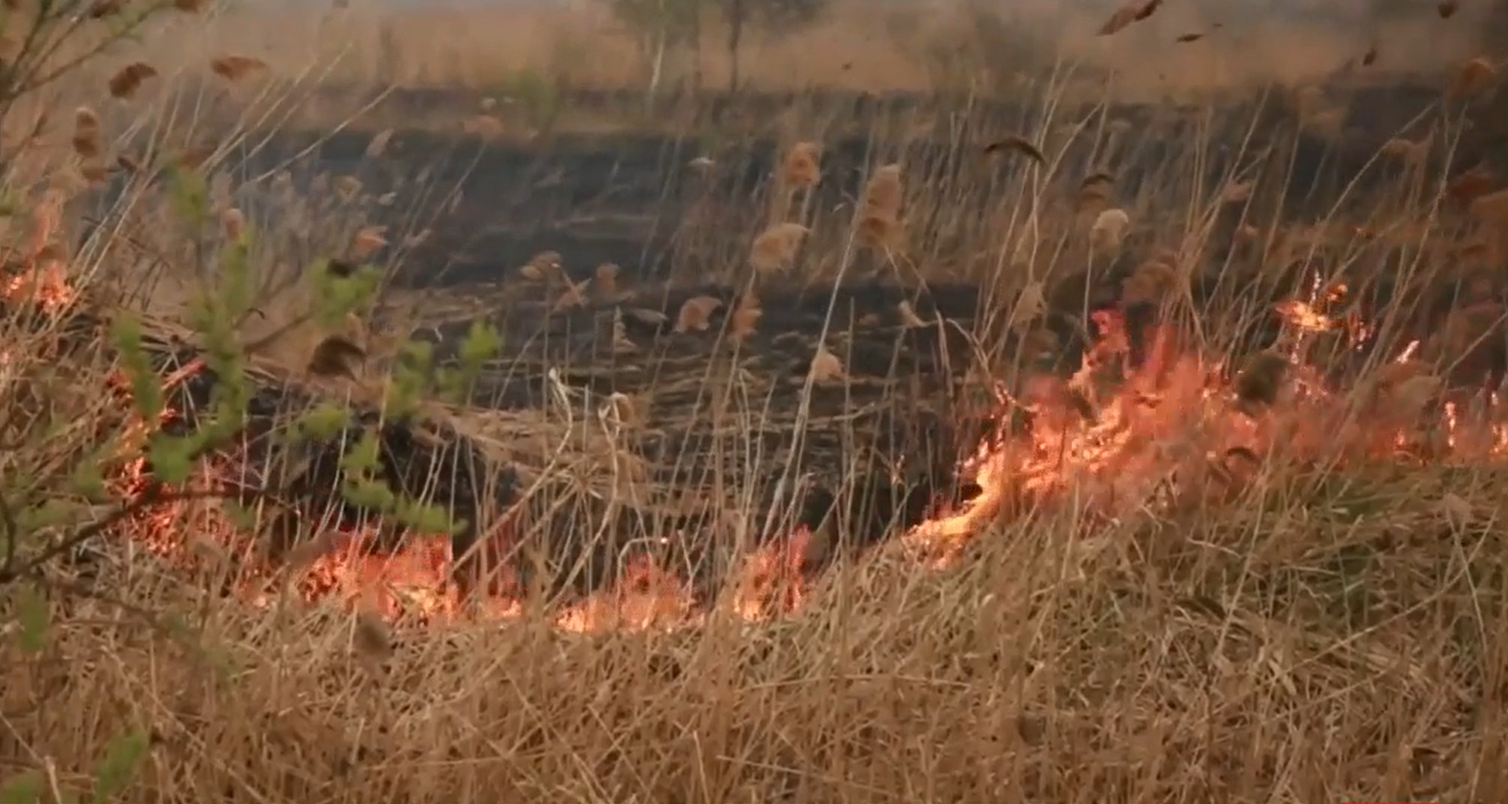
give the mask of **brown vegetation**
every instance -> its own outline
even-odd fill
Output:
[[[1502,801],[1508,798],[1508,573],[1508,398],[1508,175],[1491,162],[1461,164],[1462,113],[1501,81],[1497,56],[1430,53],[1451,69],[1420,126],[1380,133],[1358,173],[1311,191],[1300,128],[1328,116],[1339,154],[1349,141],[1345,87],[1305,85],[1276,123],[1227,97],[1272,69],[1191,54],[1225,31],[1152,1],[1070,25],[1111,65],[1144,34],[1161,46],[1137,59],[1186,76],[1222,64],[1196,105],[1156,104],[1143,120],[1111,119],[1083,85],[1023,83],[1047,108],[1039,122],[909,117],[866,134],[861,165],[830,143],[843,123],[790,111],[777,122],[782,146],[755,187],[701,184],[670,283],[652,283],[629,262],[580,262],[565,246],[501,268],[489,286],[398,288],[431,224],[464,212],[460,193],[441,194],[429,219],[383,215],[422,182],[381,187],[403,134],[382,126],[353,170],[309,181],[225,164],[238,137],[272,126],[275,116],[207,131],[174,118],[178,98],[273,110],[252,74],[276,87],[308,66],[256,43],[249,18],[226,16],[243,37],[202,54],[189,49],[65,78],[77,112],[1,145],[10,193],[0,233],[0,788],[6,801],[931,801]],[[482,90],[528,69],[585,82],[628,74],[508,45],[578,41],[611,67],[610,35],[562,11],[539,28],[456,25],[451,11],[372,21],[381,53],[331,80],[346,87],[394,80]],[[959,73],[918,66],[949,22],[871,41],[853,8],[836,10],[848,36],[761,45],[746,65],[750,83],[958,90]],[[1316,75],[1368,50],[1368,41],[1329,37]],[[696,158],[706,176],[748,157],[737,142]],[[152,28],[149,47],[203,23],[196,15]],[[1455,27],[1472,13],[1443,2],[1428,19]],[[79,20],[110,20],[122,4],[82,4]],[[1323,195],[1319,214],[1294,210],[1298,187]],[[209,3],[178,0],[173,11],[203,15]],[[1207,36],[1170,47],[1196,21]]]

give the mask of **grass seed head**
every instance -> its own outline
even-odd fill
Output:
[[[897,305],[897,311],[903,328],[916,328],[929,326],[916,313],[911,303],[906,300],[902,300]]]
[[[1446,192],[1457,203],[1469,205],[1478,198],[1490,192],[1499,183],[1499,179],[1490,167],[1479,164],[1461,173],[1448,182]]]
[[[823,345],[819,345],[810,363],[809,370],[809,375],[813,381],[819,383],[842,379],[845,371],[841,360]]]
[[[628,336],[621,308],[615,308],[613,312],[612,325],[612,348],[615,353],[629,353],[637,351],[638,347]]]
[[[487,139],[499,137],[506,133],[506,126],[498,117],[488,114],[482,114],[468,118],[462,125],[462,133],[471,136]]]
[[[1494,192],[1479,195],[1471,201],[1468,207],[1471,214],[1486,223],[1500,230],[1508,226],[1508,187]]]
[[[1496,76],[1497,70],[1493,63],[1484,56],[1477,56],[1465,62],[1458,70],[1446,93],[1447,98],[1453,100],[1461,99],[1477,93],[1492,83]]]
[[[214,58],[210,63],[211,71],[230,82],[238,82],[251,76],[268,70],[268,65],[263,61],[253,57],[238,55],[227,55]]]
[[[116,98],[127,99],[133,96],[144,82],[159,75],[157,70],[147,63],[139,61],[126,65],[111,76],[107,83],[110,94]]]
[[[589,288],[591,301],[595,304],[609,304],[618,300],[622,295],[619,290],[618,279],[622,269],[615,263],[602,263],[595,270],[590,282]]]
[[[125,5],[125,0],[96,0],[90,7],[87,12],[87,17],[94,20],[102,19],[113,16],[120,13],[123,9]]]
[[[759,300],[751,291],[742,296],[729,317],[729,335],[736,341],[742,341],[751,336],[755,333],[757,324],[763,313]]]
[[[724,305],[720,299],[709,296],[698,296],[687,300],[681,307],[677,315],[674,331],[678,333],[699,332],[705,331],[709,328],[711,316]]]
[[[811,231],[806,227],[794,222],[782,222],[771,226],[755,238],[750,250],[749,263],[758,273],[765,274],[774,273],[788,269],[794,261],[804,238]]]
[[[350,258],[360,261],[366,260],[381,249],[387,247],[389,243],[385,236],[387,226],[366,226],[357,231],[353,238],[350,250]]]
[[[1097,31],[1097,36],[1108,36],[1116,34],[1136,22],[1143,21],[1152,16],[1161,5],[1162,0],[1130,0],[1116,9]]]
[[[878,168],[864,187],[861,205],[862,214],[874,214],[894,218],[899,218],[903,202],[902,167],[898,164],[890,164]]]
[[[1009,328],[1018,331],[1023,331],[1035,323],[1046,312],[1046,300],[1044,283],[1035,280],[1026,284],[1022,289],[1011,311],[1009,322]]]
[[[100,161],[90,160],[79,165],[79,174],[90,186],[100,186],[109,180],[110,172],[107,166]]]
[[[1233,204],[1245,202],[1250,198],[1254,185],[1252,181],[1242,182],[1231,181],[1225,185],[1220,196],[1221,203],[1228,204]]]
[[[74,153],[82,159],[87,160],[93,159],[99,156],[101,152],[101,137],[100,122],[96,113],[88,107],[80,107],[75,110],[73,135],[71,142]]]
[[[787,154],[782,166],[782,179],[787,186],[796,189],[809,189],[819,183],[821,171],[820,166],[821,148],[816,143],[808,141],[795,143]]]
[[[364,361],[366,354],[365,350],[345,337],[338,335],[331,335],[320,341],[313,351],[306,368],[311,375],[325,377],[345,377],[356,380],[356,369]]]
[[[1099,213],[1091,227],[1091,243],[1096,251],[1103,254],[1113,253],[1119,250],[1129,229],[1130,223],[1129,215],[1123,209],[1111,208]]]
[[[243,237],[246,223],[244,213],[236,207],[229,207],[222,211],[220,217],[222,232],[226,240],[230,242],[239,242]]]
[[[1009,134],[986,145],[984,150],[986,154],[1002,154],[1015,153],[1023,155],[1040,165],[1045,165],[1047,159],[1039,147],[1021,135]]]
[[[366,157],[375,159],[383,155],[389,145],[394,133],[393,129],[385,129],[374,136],[369,142],[364,152]]]
[[[1180,283],[1175,258],[1168,255],[1159,255],[1141,264],[1122,284],[1122,298],[1125,303],[1132,304],[1160,301],[1176,291]]]
[[[562,257],[558,251],[543,251],[534,255],[526,265],[519,269],[519,273],[527,280],[535,282],[551,282],[565,277]]]

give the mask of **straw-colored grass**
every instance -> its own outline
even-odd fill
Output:
[[[1105,101],[1148,94],[1138,79],[1079,105],[1065,82],[1029,83],[1043,113],[1027,131],[1022,121],[883,121],[853,177],[828,146],[841,121],[805,118],[798,103],[780,123],[785,146],[758,187],[715,185],[675,212],[740,223],[695,227],[719,248],[677,252],[672,269],[697,289],[649,286],[624,262],[581,265],[565,247],[502,269],[492,287],[397,291],[328,321],[316,315],[318,279],[412,260],[409,243],[461,203],[451,193],[403,220],[372,220],[386,189],[390,132],[373,137],[359,170],[295,187],[289,174],[243,180],[216,136],[174,127],[173,86],[258,106],[257,93],[340,48],[328,25],[317,42],[273,42],[289,29],[231,18],[239,40],[129,61],[65,87],[80,109],[49,142],[22,151],[47,167],[122,164],[126,126],[152,142],[151,161],[204,177],[205,219],[188,227],[181,199],[144,169],[105,172],[126,189],[79,245],[65,186],[35,199],[30,166],[4,178],[24,202],[0,232],[6,258],[0,365],[0,539],[26,528],[23,560],[70,532],[106,533],[22,579],[0,552],[0,790],[22,801],[578,802],[1419,801],[1483,804],[1508,800],[1508,507],[1503,408],[1465,368],[1505,357],[1505,175],[1455,162],[1466,127],[1457,102],[1499,80],[1495,62],[1424,53],[1470,73],[1470,88],[1445,82],[1427,134],[1380,131],[1378,157],[1304,222],[1288,207],[1299,145],[1243,118],[1234,142],[1218,92],[1189,127],[1170,104],[1138,123],[1097,119]],[[452,348],[458,325],[486,319],[508,334],[486,377],[527,376],[548,398],[528,411],[478,411],[479,398],[422,401],[410,436],[420,442],[464,434],[496,464],[514,464],[546,528],[575,505],[574,531],[533,537],[588,540],[624,510],[711,508],[707,539],[728,537],[725,581],[711,601],[693,601],[676,570],[627,562],[619,587],[561,608],[541,597],[543,566],[452,622],[381,616],[363,603],[398,591],[358,587],[354,601],[307,597],[289,568],[251,594],[225,593],[242,531],[268,540],[280,517],[235,524],[229,508],[194,500],[98,528],[113,508],[70,485],[92,461],[121,501],[148,424],[126,406],[148,394],[119,382],[129,356],[50,317],[48,300],[73,292],[118,327],[132,307],[204,326],[203,293],[230,272],[205,256],[245,247],[258,305],[232,328],[264,384],[270,376],[322,399],[378,410],[395,396],[399,342],[432,326]],[[531,69],[589,84],[631,74],[595,15],[506,10],[357,18],[357,66],[328,79],[340,87],[400,82],[485,89]],[[892,429],[933,416],[963,427],[971,410],[1031,419],[1042,448],[964,470],[983,490],[951,518],[896,525],[878,548],[847,551],[844,518],[792,535],[787,552],[753,550],[749,534],[788,515],[762,494],[822,480],[843,500],[910,459],[860,426],[874,409]],[[751,84],[957,90],[914,64],[926,40],[877,45],[858,23],[835,38],[831,26],[755,47],[748,60]],[[1367,42],[1295,42],[1286,57],[1231,64],[1205,38],[1173,47],[1193,12],[1137,3],[1113,36],[1094,37],[1106,8],[1073,23],[1111,66],[1145,33],[1163,70],[1232,90],[1303,63],[1327,74]],[[1168,327],[1146,345],[1146,370],[1113,376],[1130,342],[1106,311],[1135,305]],[[299,570],[332,557],[334,540],[324,523],[303,527],[286,562]],[[982,304],[964,315],[934,304],[948,282],[968,283]],[[1088,353],[1072,380],[1044,368],[1073,343]],[[1250,345],[1277,302],[1288,322],[1271,342]],[[707,448],[670,457],[650,449],[689,433]],[[820,553],[833,565],[796,583],[791,566]],[[700,169],[747,163],[736,142]],[[1442,3],[1429,18],[1455,26],[1472,15]],[[1319,94],[1323,113],[1349,114],[1344,100]],[[591,67],[562,50],[572,41],[600,61]],[[230,137],[276,124],[275,116],[238,125]],[[800,447],[770,455],[771,436]]]

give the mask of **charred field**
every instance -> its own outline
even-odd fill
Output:
[[[1423,80],[1386,88],[1344,81],[1189,104],[980,103],[946,96],[750,95],[627,132],[471,136],[401,127],[309,137],[284,132],[166,172],[113,170],[80,196],[30,198],[7,245],[0,322],[0,530],[0,660],[16,668],[0,695],[0,779],[36,780],[34,800],[307,800],[1042,801],[1503,800],[1502,720],[1508,629],[1504,480],[1508,475],[1508,176],[1492,150],[1494,88],[1447,98]],[[482,99],[398,90],[379,119],[444,119]],[[641,96],[596,93],[562,103],[640,109]],[[74,155],[110,153],[75,129]],[[96,757],[136,756],[131,775]]]

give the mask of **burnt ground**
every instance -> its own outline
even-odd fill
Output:
[[[401,232],[432,230],[427,243],[402,256],[400,274],[409,283],[450,282],[494,281],[541,250],[559,250],[578,273],[611,261],[643,280],[690,276],[738,260],[766,204],[761,189],[777,164],[776,122],[786,110],[799,110],[824,145],[824,180],[810,206],[829,211],[854,198],[871,166],[902,159],[912,172],[909,181],[981,212],[1023,179],[1019,161],[984,158],[978,146],[1006,133],[1037,130],[1043,110],[1036,102],[971,102],[939,96],[831,94],[812,96],[759,95],[703,98],[677,135],[661,123],[596,134],[546,133],[533,141],[481,140],[442,128],[399,127],[379,160],[364,157],[372,129],[311,137],[280,136],[246,158],[254,174],[309,150],[289,166],[296,181],[306,184],[322,173],[358,176],[374,197],[392,192],[392,205],[372,209],[372,216]],[[1125,122],[1128,132],[1114,155],[1096,154],[1088,143],[1072,146],[1064,156],[1064,196],[1080,177],[1107,167],[1116,175],[1118,197],[1129,199],[1175,180],[1185,193],[1194,182],[1211,192],[1233,168],[1251,171],[1257,153],[1273,151],[1263,172],[1276,182],[1291,174],[1281,193],[1281,214],[1296,221],[1323,217],[1354,179],[1351,198],[1365,200],[1369,182],[1387,180],[1397,165],[1367,165],[1381,144],[1394,136],[1421,136],[1440,102],[1435,84],[1422,82],[1385,85],[1338,84],[1322,88],[1327,98],[1347,109],[1339,144],[1299,131],[1292,98],[1276,90],[1227,104],[1207,119],[1198,107],[1135,105],[1057,110],[1054,124]],[[380,120],[433,122],[476,107],[481,95],[407,89],[389,95],[378,106]],[[576,91],[560,101],[618,119],[643,119],[642,95]],[[1204,181],[1187,175],[1194,149],[1203,143]],[[704,174],[686,165],[702,154],[716,158],[715,168]],[[946,259],[947,242],[928,245]],[[1409,125],[1423,114],[1427,125]]]
[[[532,510],[545,521],[548,564],[577,571],[566,585],[582,593],[608,581],[636,544],[660,543],[704,585],[721,576],[730,545],[707,543],[729,488],[751,488],[754,512],[791,509],[795,521],[817,531],[836,511],[851,539],[867,543],[921,518],[931,503],[960,494],[952,469],[990,424],[958,384],[974,354],[959,330],[973,330],[979,288],[937,284],[925,295],[870,281],[840,289],[825,343],[847,366],[848,381],[814,387],[809,410],[799,410],[804,378],[828,317],[829,290],[767,289],[757,334],[735,347],[721,336],[721,317],[704,333],[676,333],[623,316],[632,350],[614,350],[611,307],[547,314],[544,301],[519,284],[515,269],[541,250],[560,251],[577,274],[602,261],[621,264],[629,283],[646,289],[627,305],[661,311],[672,319],[685,298],[706,293],[731,301],[732,290],[704,284],[676,269],[685,246],[680,222],[694,212],[718,211],[704,227],[725,241],[746,230],[760,207],[755,189],[776,163],[775,141],[756,138],[717,154],[718,168],[706,177],[684,167],[702,151],[699,141],[662,135],[556,136],[525,144],[486,143],[428,132],[399,130],[381,159],[364,159],[368,134],[328,137],[291,168],[297,182],[322,174],[357,175],[374,196],[393,191],[399,200],[373,214],[434,231],[429,243],[401,256],[400,279],[465,299],[468,314],[437,324],[429,334],[442,357],[452,354],[472,317],[487,318],[504,333],[505,348],[473,393],[472,404],[503,415],[550,408],[552,370],[568,389],[577,414],[590,419],[613,392],[630,397],[643,420],[622,436],[656,494],[703,500],[703,506],[630,504],[609,494],[562,491],[579,499],[564,511]],[[1375,148],[1436,97],[1433,91],[1409,87],[1353,93],[1350,126],[1359,134],[1341,148],[1297,133],[1284,107],[1250,107],[1213,136],[1216,143],[1239,143],[1253,115],[1264,121],[1252,138],[1255,145],[1289,142],[1293,176],[1283,205],[1296,218],[1327,212],[1339,188],[1360,174]],[[439,447],[401,423],[382,426],[384,470],[394,484],[440,500],[469,524],[456,539],[462,549],[484,538],[480,509],[511,505],[520,493],[516,478],[458,431],[445,434]],[[1016,179],[1017,166],[981,161],[977,152],[925,141],[890,150],[859,135],[865,117],[894,104],[925,105],[926,99],[856,99],[826,147],[820,205],[834,205],[858,192],[867,165],[898,159],[923,167],[929,183],[960,186],[978,203]],[[1135,148],[1117,166],[1118,192],[1134,194],[1185,152],[1195,124],[1186,120]],[[973,110],[958,134],[971,142],[1027,127],[1032,108],[1005,105]],[[338,447],[317,454],[302,492],[311,511],[332,503]],[[1049,364],[1076,366],[1086,332],[1062,313],[1078,305],[1053,305],[1048,320],[1060,343]],[[900,299],[912,300],[921,316],[953,322],[937,328],[903,328],[895,311]],[[290,408],[285,393],[271,387],[259,399],[259,416],[270,420]],[[305,144],[281,139],[251,161],[269,168]],[[1207,161],[1212,182],[1238,160],[1234,150],[1216,148]],[[1127,106],[1112,115],[1150,127],[1156,110]],[[1096,155],[1070,152],[1068,175],[1088,173]],[[1113,303],[1118,274],[1093,291],[1097,303]],[[760,539],[788,533],[790,522],[755,527]],[[1269,320],[1247,339],[1257,349],[1274,334]],[[424,114],[424,96],[398,96],[414,116]],[[825,543],[808,559],[821,564],[839,546]],[[724,259],[735,260],[745,246],[734,241]],[[587,545],[580,536],[601,532],[608,537]],[[444,195],[458,187],[459,203]]]

